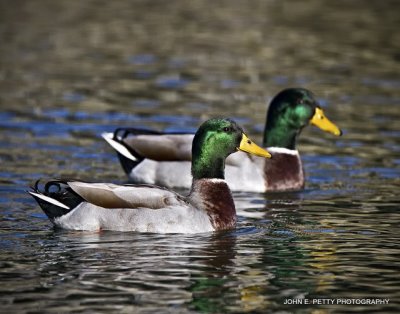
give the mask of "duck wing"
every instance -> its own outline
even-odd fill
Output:
[[[70,188],[87,202],[104,208],[141,208],[158,209],[165,208],[170,206],[186,204],[184,197],[183,197],[178,194],[163,188],[151,185],[119,185],[107,183],[89,183],[77,181],[66,182]]]
[[[124,143],[135,150],[140,156],[157,161],[191,161],[193,134],[143,134],[141,135],[129,136],[124,139]],[[246,159],[250,156],[243,152],[238,152],[230,155],[226,160],[226,165],[238,166]]]
[[[192,143],[194,135],[192,134],[155,134],[153,135],[147,134],[142,135],[128,136],[123,140],[125,144],[134,149],[138,154],[144,158],[151,159],[157,161],[191,161],[191,155]]]
[[[192,145],[194,134],[188,133],[162,133],[157,131],[134,128],[117,128],[114,133],[102,133],[103,138],[121,154],[133,161],[147,159],[158,161],[191,161]],[[241,152],[229,155],[226,161],[226,165],[239,166],[245,159],[249,158],[248,154]]]

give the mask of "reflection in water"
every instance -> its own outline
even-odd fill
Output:
[[[136,313],[165,312],[319,312],[398,312],[400,301],[398,272],[400,205],[398,194],[400,183],[399,75],[398,1],[335,1],[320,0],[278,1],[221,1],[211,7],[207,1],[59,1],[0,1],[0,82],[0,304],[3,312],[132,312]],[[230,232],[189,236],[105,232],[99,233],[53,231],[45,216],[24,191],[38,177],[78,177],[82,180],[124,182],[125,178],[113,153],[98,135],[122,125],[170,131],[194,131],[201,122],[210,117],[227,116],[236,119],[257,142],[261,142],[266,108],[272,96],[285,87],[303,86],[313,91],[322,105],[344,130],[344,137],[334,139],[311,127],[304,129],[298,143],[307,176],[305,191],[267,194],[234,193],[239,219],[238,229]],[[283,304],[287,298],[390,298],[389,305],[340,305],[288,306]]]
[[[234,268],[234,263],[236,252],[235,246],[236,240],[234,234],[230,233],[220,233],[211,237],[210,242],[206,250],[209,255],[203,263],[207,270],[198,275],[193,274],[189,289],[192,293],[192,300],[189,304],[196,310],[202,312],[215,312],[220,311],[227,306],[225,295],[227,291],[226,283],[230,281],[231,273]]]

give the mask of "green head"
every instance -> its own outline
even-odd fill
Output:
[[[290,88],[282,91],[272,99],[267,115],[266,124],[264,134],[263,145],[266,147],[281,147],[291,149],[295,149],[297,137],[303,128],[309,124],[313,124],[317,126],[321,129],[336,135],[342,135],[341,131],[337,126],[327,119],[314,96],[309,90],[301,88]]]
[[[225,160],[230,154],[240,150],[260,156],[269,158],[270,154],[265,150],[253,143],[244,133],[241,127],[233,121],[229,119],[210,119],[202,124],[194,136],[192,147],[192,171],[193,179],[212,178],[217,178],[224,179],[224,170]]]

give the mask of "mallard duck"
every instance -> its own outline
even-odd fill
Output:
[[[226,179],[232,191],[260,192],[286,190],[295,190],[303,188],[305,183],[305,177],[300,156],[296,146],[296,140],[302,129],[309,124],[314,125],[337,136],[342,134],[341,130],[327,118],[314,96],[309,90],[301,88],[290,88],[282,91],[272,99],[267,115],[263,141],[263,145],[274,157],[270,160],[260,159],[240,152],[227,157],[225,171]],[[171,188],[184,188],[189,189],[191,184],[190,169],[191,152],[190,150],[193,134],[164,133],[132,128],[119,128],[113,133],[105,133],[101,135],[117,152],[123,169],[134,182],[156,184]],[[251,172],[246,170],[251,167]]]
[[[225,160],[227,156],[239,150],[259,156],[269,158],[271,154],[251,141],[234,121],[226,119],[211,119],[202,124],[194,136],[192,150],[192,171],[193,180],[190,193],[187,198],[165,188],[152,185],[120,185],[105,183],[87,183],[78,181],[48,180],[41,189],[37,181],[29,193],[34,197],[53,224],[58,227],[75,230],[110,230],[167,233],[194,233],[228,229],[234,228],[236,223],[236,212],[230,190],[224,178],[224,172]],[[180,172],[179,167],[174,169],[174,173]]]

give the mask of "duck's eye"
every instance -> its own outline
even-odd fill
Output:
[[[304,104],[304,99],[301,98],[297,100],[297,103],[300,104]]]
[[[225,127],[224,126],[223,131],[228,133],[232,131],[232,128],[230,127]]]

